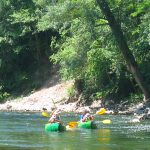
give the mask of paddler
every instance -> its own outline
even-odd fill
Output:
[[[84,109],[81,114],[80,117],[80,121],[78,122],[83,122],[90,121],[94,119],[94,116],[90,114],[89,110],[85,109]]]
[[[46,117],[50,117],[49,116],[47,109],[48,108],[43,108],[42,111],[42,116]]]
[[[52,109],[51,117],[50,118],[48,122],[51,123],[57,123],[55,122],[61,123],[61,117],[60,119],[61,110],[59,109],[54,111],[54,109]]]

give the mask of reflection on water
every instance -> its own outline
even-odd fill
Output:
[[[150,125],[148,121],[142,122],[143,123],[133,124],[129,123],[131,116],[97,116],[96,119],[98,123],[98,129],[94,130],[86,129],[78,129],[74,131],[62,132],[63,133],[55,132],[51,132],[47,133],[44,131],[44,127],[47,122],[47,118],[43,118],[40,113],[16,113],[0,112],[0,150],[82,150],[140,150],[150,150],[150,143],[149,145],[150,138]],[[61,116],[65,124],[71,121],[76,121],[78,120],[77,116]],[[98,122],[104,119],[111,119],[112,123],[108,125]]]
[[[108,144],[110,141],[110,132],[112,132],[108,129],[99,129],[98,132],[99,138],[97,139],[101,142],[99,143]]]
[[[110,138],[111,130],[109,129],[99,129],[98,132],[98,141],[99,141],[101,145],[103,145],[101,148],[101,150],[111,150],[111,148],[107,146],[110,144],[110,140],[111,136]]]

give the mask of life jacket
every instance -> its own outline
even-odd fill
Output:
[[[51,116],[50,120],[54,120],[51,122],[56,122],[60,121],[60,116],[58,115],[56,110],[52,112],[51,111]]]
[[[84,122],[93,120],[95,118],[88,113],[87,113],[85,115],[80,115],[80,120],[84,119]],[[84,119],[85,116],[87,117]],[[87,115],[87,116],[86,115]]]

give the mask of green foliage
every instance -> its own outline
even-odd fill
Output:
[[[42,7],[42,8],[48,5],[48,3],[49,5],[48,0],[32,0],[35,4],[37,7]]]
[[[94,99],[101,98],[113,93],[122,97],[128,95],[133,92],[140,92],[133,78],[126,67],[125,61],[119,51],[109,26],[108,22],[97,5],[94,0],[59,0],[54,2],[47,0],[18,0],[1,0],[0,3],[0,55],[0,80],[3,86],[3,90],[1,90],[1,96],[5,91],[9,93],[19,90],[24,91],[26,87],[35,89],[41,85],[44,75],[39,73],[43,72],[43,68],[48,68],[50,65],[48,58],[55,63],[60,64],[60,72],[64,80],[72,79],[82,79],[84,83],[83,93],[87,94],[88,96],[93,95]],[[148,84],[150,83],[149,62],[150,54],[150,25],[149,20],[150,14],[149,7],[150,3],[149,0],[141,0],[137,1],[133,0],[128,0],[124,1],[118,0],[108,0],[111,9],[117,21],[121,26],[130,48],[137,61]],[[72,87],[68,92],[70,96],[74,95],[74,90]],[[124,87],[128,87],[129,90],[124,91]]]
[[[75,89],[75,88],[76,87],[72,86],[67,89],[67,93],[69,97],[74,97],[76,92]]]
[[[118,52],[118,49],[115,45],[114,39],[107,24],[108,24],[107,20],[101,19],[103,16],[89,0],[86,4],[80,3],[83,7],[77,11],[82,12],[78,18],[75,17],[70,19],[70,24],[71,24],[69,28],[63,28],[60,33],[62,38],[60,44],[60,50],[50,58],[61,65],[61,72],[62,76],[66,79],[84,79],[85,83],[85,91],[90,91],[86,89],[107,90],[107,94],[112,92],[118,94],[128,95],[128,93],[122,91],[123,84],[128,83],[129,87],[128,92],[133,92],[136,88],[133,89],[132,85],[129,83],[133,81],[133,78],[130,74],[125,67],[125,62],[122,57]],[[143,35],[146,39],[148,36],[142,32],[141,27],[144,26],[143,30],[149,29],[148,25],[146,21],[138,22],[132,18],[133,16],[132,14],[137,12],[141,6],[141,15],[139,19],[143,20],[141,19],[148,13],[144,10],[147,9],[147,2],[140,3],[132,0],[126,1],[114,0],[116,1],[110,1],[110,6],[111,6],[117,20],[122,23],[122,27],[126,37],[130,40],[129,44],[130,48],[137,58],[138,62],[142,64],[144,59],[148,56],[147,50],[144,57],[141,53],[138,57],[138,53],[141,51],[143,54],[143,50],[148,46],[146,40],[141,40],[141,38]],[[142,26],[143,22],[147,25]],[[92,17],[88,17],[93,15],[91,14],[96,14]],[[70,14],[75,11],[71,10]],[[143,48],[143,42],[145,42],[144,46]],[[67,18],[70,18],[69,14]],[[141,47],[139,46],[136,45],[141,45]],[[123,81],[127,81],[126,83]],[[139,39],[142,41],[137,40]]]
[[[141,14],[146,12],[149,11],[150,3],[150,1],[148,0],[143,0],[145,1],[140,1],[142,2],[138,3],[135,9],[135,12],[131,13],[132,18],[133,17],[136,17]]]
[[[3,101],[11,95],[8,93],[3,91],[3,86],[0,86],[0,103],[5,102]]]
[[[143,94],[133,94],[131,93],[128,99],[127,99],[129,104],[135,104],[141,102],[143,98]]]
[[[50,5],[45,6],[45,8],[40,10],[38,8],[36,11],[36,15],[37,13],[40,17],[41,16],[38,21],[37,26],[37,27],[39,31],[43,31],[47,30],[51,28],[56,29],[56,30],[63,26],[63,24],[68,24],[66,23],[70,22],[71,13],[70,13],[73,8],[74,4],[75,5],[74,3],[70,3],[69,1],[65,1],[62,3],[57,3],[59,4],[52,6],[54,5],[48,4]]]
[[[96,24],[99,25],[108,24],[108,21],[104,19],[100,19],[96,21]]]
[[[65,41],[61,46],[61,50],[56,54],[51,57],[56,63],[60,63],[62,67],[61,70],[62,75],[65,79],[74,78],[81,78],[84,73],[85,73],[84,68],[84,67],[86,60],[86,51],[88,51],[90,46],[88,42],[90,42],[91,38],[91,35],[89,31],[85,32],[85,30],[88,30],[85,23],[83,21],[82,23],[80,19],[74,19],[72,23],[71,27],[68,32],[73,31],[74,33],[75,34],[71,36],[73,37],[66,37],[66,31],[61,31],[62,35],[62,38],[65,38],[66,43]],[[82,34],[81,36],[81,33],[85,33],[87,34]]]
[[[105,90],[101,91],[102,92],[98,91],[98,92],[92,94],[90,97],[91,100],[93,101],[98,100],[102,100],[108,95],[107,91],[103,91]]]
[[[48,68],[50,63],[48,60],[50,47],[49,49],[50,39],[48,35],[50,31],[47,31],[42,33],[37,31],[36,24],[39,17],[38,14],[36,17],[35,11],[40,8],[35,7],[34,3],[30,0],[20,0],[16,2],[15,0],[7,0],[5,1],[1,1],[0,4],[1,9],[0,10],[0,18],[1,22],[0,27],[0,61],[0,80],[3,87],[2,94],[6,92],[11,94],[15,92],[16,93],[21,93],[19,92],[25,93],[33,88],[38,88],[45,76],[44,74],[40,76],[38,72],[40,72],[44,68]],[[54,33],[50,33],[51,37]],[[47,72],[49,71],[44,71]]]
[[[29,23],[35,20],[36,19],[32,16],[30,15],[32,15],[30,11],[28,10],[30,9],[21,9],[21,10],[17,12],[12,14],[12,15],[9,16],[15,19],[13,20],[15,21],[10,22],[13,23]]]

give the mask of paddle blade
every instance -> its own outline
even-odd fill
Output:
[[[104,120],[99,122],[101,122],[105,124],[109,124],[113,122],[112,121],[108,119]]]
[[[105,108],[101,108],[100,110],[96,112],[96,114],[101,115],[105,114],[106,113],[106,109]]]
[[[46,112],[42,112],[42,116],[45,117],[49,117],[49,114]]]
[[[69,122],[68,124],[70,128],[75,128],[78,123],[79,122]]]

